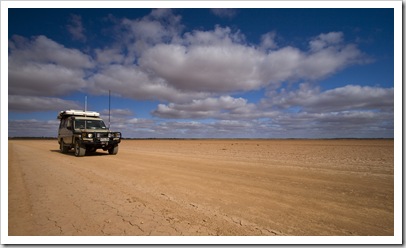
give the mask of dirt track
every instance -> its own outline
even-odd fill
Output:
[[[9,142],[9,235],[245,235],[394,235],[393,163],[393,140],[190,140],[182,141],[176,140],[124,141],[120,144],[119,153],[115,156],[101,150],[92,155],[78,158],[72,154],[59,153],[57,141],[24,141],[14,140]]]

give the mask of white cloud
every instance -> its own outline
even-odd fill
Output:
[[[108,109],[105,109],[100,112],[103,115],[108,115],[110,111],[110,114],[110,115],[116,117],[121,117],[132,116],[133,114],[133,112],[131,110],[127,109],[112,109],[109,111]]]
[[[354,85],[349,85],[332,89],[331,90],[321,91],[319,87],[314,87],[310,84],[301,84],[299,89],[291,91],[283,89],[279,92],[275,91],[268,92],[267,98],[262,100],[261,104],[262,108],[268,108],[280,112],[268,121],[273,126],[272,131],[278,130],[283,133],[288,133],[293,137],[333,138],[338,137],[393,137],[393,122],[394,93],[393,88],[385,88]]]
[[[269,32],[260,36],[260,44],[249,44],[241,31],[226,27],[215,26],[212,30],[192,30],[184,34],[180,15],[176,15],[169,9],[157,9],[146,16],[135,20],[123,19],[118,22],[115,30],[117,39],[114,44],[108,44],[103,48],[96,48],[90,52],[94,57],[75,49],[68,48],[44,36],[33,37],[29,39],[14,35],[9,42],[9,110],[14,111],[39,111],[78,108],[78,103],[54,97],[63,96],[75,91],[84,91],[94,94],[107,94],[109,90],[122,97],[144,100],[157,100],[161,102],[151,114],[162,119],[150,120],[136,117],[129,109],[113,109],[112,126],[131,137],[284,137],[287,131],[293,137],[304,137],[318,134],[324,137],[341,136],[350,136],[360,133],[373,138],[375,133],[393,135],[393,89],[366,86],[350,85],[324,91],[309,84],[301,84],[297,90],[279,89],[282,82],[296,83],[306,81],[313,83],[354,64],[371,62],[355,45],[346,43],[342,32],[323,33],[311,38],[306,49],[278,44],[277,32]],[[69,29],[74,38],[85,42],[84,29],[79,16],[71,16]],[[251,103],[246,99],[232,95],[260,89],[269,91],[259,104]],[[26,124],[19,121],[11,121],[15,126],[9,133],[18,133],[28,125],[39,127],[56,124],[33,120]],[[181,121],[164,121],[167,119],[185,119]],[[223,17],[230,10],[222,10]],[[201,122],[190,120],[199,118]],[[332,135],[329,130],[335,130]]]
[[[62,96],[74,91],[79,90],[79,91],[87,84],[83,78],[85,75],[83,71],[79,70],[74,70],[56,65],[52,64],[40,64],[31,63],[33,64],[28,64],[18,67],[11,65],[9,67],[9,94],[33,96]]]
[[[67,27],[68,32],[71,33],[72,36],[74,40],[85,41],[86,41],[86,37],[84,33],[85,33],[85,29],[82,24],[82,20],[81,16],[72,14],[68,24]]]
[[[148,15],[138,19],[133,20],[125,18],[121,20],[118,29],[120,33],[118,42],[127,52],[126,64],[130,64],[134,63],[143,51],[157,44],[164,43],[176,42],[180,34],[183,29],[183,25],[181,23],[181,16],[173,14],[172,9],[155,9]]]
[[[332,112],[354,110],[369,110],[393,112],[394,102],[394,88],[384,88],[367,86],[351,85],[347,85],[342,87],[336,88],[322,92],[319,87],[315,87],[315,88],[308,84],[301,84],[298,90],[292,91],[282,90],[280,93],[275,91],[268,93],[269,101],[269,105],[271,106],[285,109],[293,107],[298,107],[307,112]]]
[[[234,138],[238,137],[242,138],[253,137],[264,137],[262,136],[258,136],[257,130],[255,129],[256,123],[252,121],[230,120],[218,120],[204,123],[192,121],[179,121],[167,122],[161,123],[157,125],[157,130],[160,130],[164,137],[175,137],[180,138],[185,137],[200,138],[204,137],[223,138]]]
[[[157,131],[157,127],[155,122],[149,119],[137,118],[132,118],[121,121],[121,122],[115,119],[113,120],[112,118],[112,130],[118,130],[122,133],[123,137],[142,137],[147,138],[156,137],[155,132]]]
[[[324,33],[319,35],[309,42],[310,50],[316,52],[314,51],[319,51],[328,47],[332,45],[338,45],[343,42],[343,33],[341,32],[332,32],[328,33]]]
[[[41,137],[39,136],[48,137],[57,137],[59,122],[56,118],[56,113],[55,116],[55,120],[44,121],[35,119],[25,120],[13,120],[9,121],[9,126],[8,133],[9,137]],[[58,149],[58,144],[56,141],[55,145],[55,149]]]
[[[274,82],[310,80],[315,81],[320,80],[350,65],[367,63],[371,60],[365,56],[354,44],[343,44],[340,38],[332,39],[338,35],[334,32],[332,33],[322,34],[319,36],[331,38],[323,38],[322,41],[318,38],[310,42],[310,51],[302,51],[297,48],[288,46],[275,50],[270,51],[265,58],[260,70],[264,79]],[[315,46],[314,42],[319,44]]]
[[[352,64],[356,64],[367,63],[368,61],[359,50],[356,46],[351,44],[340,47],[327,47],[321,50],[316,51],[305,58],[301,67],[299,70],[299,77],[312,80],[316,80],[321,79],[334,73]]]
[[[151,113],[154,115],[163,118],[193,119],[194,118],[205,119],[212,118],[229,120],[234,119],[268,118],[275,116],[276,112],[274,111],[262,110],[252,103],[248,103],[246,99],[240,98],[234,98],[230,96],[222,96],[218,98],[209,97],[205,99],[193,100],[192,102],[180,104],[170,103],[168,105],[164,104],[159,104],[157,109]]]
[[[43,36],[35,37],[31,40],[15,35],[10,41],[9,69],[10,85],[10,93],[16,95],[61,96],[77,90],[84,90],[96,94],[106,94],[109,89],[122,96],[144,100],[149,99],[179,103],[185,103],[195,100],[200,100],[225,94],[231,95],[235,93],[271,87],[276,88],[281,82],[300,80],[317,80],[336,72],[350,64],[362,62],[363,56],[356,46],[344,44],[343,34],[339,32],[325,33],[313,38],[309,43],[310,51],[303,51],[294,47],[284,47],[278,48],[275,42],[276,32],[270,32],[263,35],[261,44],[256,47],[246,43],[244,35],[238,30],[233,31],[230,27],[215,26],[213,30],[203,31],[195,30],[182,35],[183,26],[180,17],[167,9],[157,9],[146,16],[135,20],[123,19],[119,22],[120,38],[115,44],[94,50],[95,59],[75,49],[70,49]],[[81,25],[79,16],[72,16],[72,22]]]
[[[13,95],[8,95],[8,107],[9,111],[25,112],[40,111],[55,111],[57,112],[63,109],[80,109],[82,108],[77,102],[73,101],[60,99],[61,98],[46,97]]]
[[[258,72],[258,68],[262,55],[255,49],[238,44],[232,43],[217,45],[191,45],[187,47],[182,45],[158,45],[146,51],[140,59],[140,66],[145,70],[161,78],[169,84],[178,89],[193,91],[220,92],[228,92],[257,89],[267,84],[267,82],[263,80]],[[217,40],[212,41],[217,43]]]
[[[107,48],[105,49],[95,49],[96,60],[97,60],[98,65],[103,65],[108,64],[106,65],[117,63],[115,64],[120,64],[124,62],[125,57],[122,52],[119,48]]]
[[[9,55],[9,94],[19,95],[46,96],[62,96],[76,90],[80,90],[86,85],[85,77],[86,75],[85,70],[93,67],[93,63],[90,57],[75,49],[69,49],[51,40],[44,36],[35,37],[31,40],[18,36],[13,36],[9,43],[10,52]]]
[[[116,131],[121,131],[124,138],[310,138],[361,138],[365,137],[374,138],[393,137],[393,113],[380,113],[369,111],[341,111],[343,112],[320,113],[289,113],[281,112],[273,118],[269,118],[262,120],[255,119],[249,120],[220,120],[201,122],[188,120],[184,121],[162,121],[147,119],[132,118],[129,116],[122,118],[114,119],[112,123],[112,129]],[[59,123],[57,120],[48,121],[32,120],[13,120],[9,122],[9,136],[43,136],[56,137]]]
[[[159,78],[155,78],[144,71],[137,66],[111,65],[104,68],[97,74],[88,79],[88,90],[94,94],[106,94],[110,90],[116,94],[126,97],[145,100],[156,100],[176,102],[190,101],[191,99],[207,97],[208,93],[196,92],[191,92],[179,90],[167,84],[166,82]]]
[[[9,58],[9,63],[16,66],[28,64],[32,63],[55,64],[62,67],[72,69],[77,69],[90,68],[94,66],[93,62],[89,56],[76,49],[67,48],[60,44],[42,35],[35,37],[30,40],[20,36],[14,35],[9,42],[10,53]]]
[[[222,96],[219,98],[208,98],[200,100],[194,100],[190,103],[182,104],[178,104],[170,103],[169,105],[159,104],[157,109],[152,113],[155,115],[160,117],[169,118],[185,118],[183,119],[192,118],[217,118],[221,115],[225,115],[225,111],[232,112],[242,108],[248,107],[253,105],[247,105],[247,101],[242,98],[235,98],[228,96]]]
[[[269,32],[267,33],[262,35],[261,37],[261,41],[260,48],[264,50],[272,49],[276,49],[278,46],[275,40],[276,36],[276,32]]]
[[[182,43],[187,46],[221,46],[219,47],[229,46],[235,44],[244,44],[246,37],[238,30],[234,32],[228,27],[223,27],[216,25],[213,30],[207,31],[196,30],[184,34],[183,42]]]
[[[137,84],[140,94],[126,92],[125,96],[146,99],[156,99],[175,102],[184,102],[185,98],[189,99],[198,99],[209,95],[230,94],[243,91],[256,90],[271,86],[275,88],[282,82],[288,81],[319,80],[338,71],[352,64],[366,62],[365,57],[355,45],[344,43],[343,32],[333,32],[321,34],[309,41],[309,51],[290,46],[280,47],[275,42],[277,37],[276,32],[269,32],[262,35],[260,44],[256,46],[247,43],[241,31],[225,27],[215,26],[213,30],[193,30],[182,35],[183,26],[181,22],[181,17],[168,10],[160,9],[153,11],[145,17],[134,20],[124,19],[120,22],[121,38],[115,46],[108,48],[96,50],[97,60],[103,64],[115,63],[123,66],[120,70],[126,70],[131,67],[137,68],[131,74],[137,74],[134,78],[142,77],[146,79]],[[106,79],[111,71],[111,67],[100,71],[91,78],[98,81],[95,91],[106,91],[102,78]],[[133,82],[120,80],[120,86],[126,87],[132,91]],[[162,90],[167,90],[170,94],[164,94]],[[188,98],[184,94],[193,94]],[[198,93],[202,97],[195,97]]]
[[[293,113],[282,113],[276,118],[272,120],[273,124],[278,127],[280,133],[280,137],[285,137],[284,134],[289,133],[290,137],[295,137],[300,138],[304,137],[319,138],[361,138],[365,137],[374,138],[393,137],[393,113],[389,112],[380,112],[357,110],[352,111],[327,112],[319,113],[309,113],[305,112]],[[269,130],[276,135],[278,134],[273,130]]]
[[[210,11],[215,15],[222,18],[230,18],[230,19],[236,16],[237,15],[237,11],[236,9],[226,8],[214,8]]]
[[[262,49],[245,44],[243,36],[238,31],[234,33],[228,28],[217,27],[212,31],[199,31],[185,34],[183,44],[160,44],[146,50],[139,59],[140,67],[147,72],[159,77],[166,82],[176,88],[190,91],[225,92],[245,91],[259,89],[272,84],[276,85],[285,81],[308,80],[316,80],[321,79],[351,64],[365,62],[364,56],[356,46],[342,44],[340,39],[332,40],[336,35],[330,33],[322,35],[325,45],[319,46],[318,50],[303,51],[294,47],[284,47],[267,52]],[[262,45],[269,48],[276,46],[269,41],[272,34],[268,34]]]
[[[176,105],[172,103],[168,104],[170,105],[160,104],[159,104],[157,109],[151,113],[154,115],[163,118],[173,118],[180,119],[199,118],[211,118],[211,117],[216,115],[217,111],[212,110],[200,111],[193,111],[193,112],[175,109]]]

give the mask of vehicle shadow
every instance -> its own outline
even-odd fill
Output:
[[[103,151],[96,151],[94,152],[86,152],[85,156],[87,157],[98,156],[105,156],[110,154],[106,151],[105,152]],[[74,152],[75,151],[71,150],[66,153],[62,153],[59,149],[53,149],[49,151],[56,153],[59,153],[63,155],[70,156],[75,156]]]

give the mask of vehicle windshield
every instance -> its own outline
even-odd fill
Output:
[[[106,127],[103,121],[101,120],[75,120],[75,129],[106,129]]]

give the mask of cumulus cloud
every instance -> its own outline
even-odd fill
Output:
[[[44,121],[35,119],[23,120],[13,120],[9,121],[9,125],[8,132],[9,137],[36,137],[40,136],[47,137],[57,137],[57,133],[59,122],[55,117],[55,120]]]
[[[81,16],[72,14],[70,18],[69,23],[67,26],[67,29],[70,34],[71,34],[74,40],[85,41],[86,41],[85,30],[85,29],[82,24],[82,20]]]
[[[136,62],[139,55],[146,49],[157,44],[176,42],[180,34],[183,29],[183,25],[181,23],[181,16],[174,14],[171,9],[154,9],[149,15],[134,20],[126,18],[122,19],[118,28],[118,37],[120,37],[119,44],[125,50],[127,54],[125,62],[131,64]]]
[[[119,48],[108,48],[104,49],[95,49],[96,60],[99,66],[114,64],[120,64],[124,62],[125,57],[122,52]]]
[[[262,54],[253,48],[244,45],[240,43],[244,38],[238,33],[232,33],[229,28],[222,28],[217,26],[213,31],[197,31],[185,34],[183,44],[161,44],[153,47],[145,51],[139,59],[140,67],[154,75],[159,77],[170,85],[178,89],[191,91],[220,92],[227,92],[256,89],[268,83],[262,80],[257,71]]]
[[[9,93],[11,94],[45,96],[62,96],[68,93],[76,90],[80,90],[84,87],[86,83],[84,79],[84,72],[79,70],[74,70],[51,64],[28,64],[18,68],[13,66],[9,66]]]
[[[260,70],[263,79],[272,82],[311,80],[313,81],[322,79],[352,64],[358,64],[367,63],[368,61],[362,53],[356,46],[351,44],[347,45],[342,44],[341,46],[336,46],[336,45],[323,47],[318,50],[302,51],[297,48],[288,46],[277,50],[270,51],[264,59],[264,61],[261,65]]]
[[[152,119],[138,118],[134,117],[133,112],[127,109],[111,109],[111,116],[110,129],[114,131],[119,131],[122,133],[122,137],[128,138],[129,137],[145,138],[149,138],[153,137],[156,130],[156,124]],[[108,110],[101,111],[101,116],[104,120],[106,125],[108,125]]]
[[[322,92],[319,87],[313,87],[309,84],[301,84],[298,90],[294,91],[288,91],[284,89],[279,92],[273,91],[268,94],[270,106],[277,107],[284,109],[295,107],[299,107],[302,111],[311,112],[317,112],[321,113],[328,112],[346,111],[353,110],[368,110],[385,111],[389,112],[393,111],[394,105],[394,88],[384,88],[367,86],[351,85],[347,85],[342,87],[336,88]]]
[[[226,8],[214,8],[210,11],[215,15],[222,18],[230,18],[230,19],[236,16],[237,15],[237,11],[236,9]]]
[[[66,48],[66,47],[42,35],[34,37],[30,40],[21,36],[14,35],[9,42],[10,55],[9,56],[9,62],[13,65],[23,65],[29,63],[34,63],[55,64],[66,68],[75,69],[90,68],[94,66],[91,57],[76,49]]]
[[[13,36],[9,43],[9,94],[18,95],[47,96],[62,96],[76,90],[80,90],[85,86],[86,82],[84,78],[86,75],[85,70],[93,67],[93,63],[90,57],[76,49],[69,49],[43,36],[34,37],[30,40],[20,36]]]
[[[314,37],[309,42],[309,50],[304,50],[291,46],[281,46],[276,43],[277,36],[276,32],[268,32],[261,36],[261,43],[257,46],[247,43],[244,34],[239,30],[234,30],[229,27],[216,26],[211,30],[193,30],[189,32],[183,33],[184,26],[181,22],[181,16],[174,14],[171,10],[161,9],[152,11],[149,15],[133,20],[124,18],[119,23],[120,40],[113,46],[96,50],[97,61],[104,65],[115,64],[122,67],[119,71],[124,71],[131,67],[136,68],[132,73],[147,79],[141,80],[143,85],[139,88],[149,88],[144,84],[151,84],[157,93],[155,97],[141,89],[142,94],[130,93],[123,87],[118,91],[127,97],[157,99],[165,97],[161,100],[177,102],[176,98],[168,95],[182,96],[180,101],[184,101],[185,93],[194,95],[191,99],[197,99],[196,94],[204,93],[201,97],[209,95],[232,94],[236,92],[255,90],[271,86],[275,88],[282,82],[289,81],[318,80],[330,75],[352,64],[368,62],[365,55],[353,44],[345,44],[343,32],[336,32],[324,33]],[[112,68],[103,68],[91,78],[97,81],[96,87],[93,91],[106,91],[103,79]],[[127,80],[121,82],[122,86],[126,86],[131,89],[134,83]],[[168,90],[169,94],[162,94],[163,89]]]
[[[328,47],[332,45],[339,45],[343,40],[343,33],[341,32],[332,32],[328,33],[324,33],[319,35],[313,39],[309,42],[310,50],[313,51],[319,51]]]
[[[294,137],[312,137],[316,138],[341,137],[393,137],[393,127],[394,89],[368,86],[348,85],[324,91],[317,87],[305,83],[300,85],[298,89],[289,91],[285,89],[278,91],[272,91],[267,93],[267,98],[263,99],[261,103],[263,108],[269,108],[279,112],[279,114],[274,116],[268,123],[273,125],[272,131],[287,132]]]
[[[264,52],[263,48],[273,48],[277,46],[271,43],[272,34],[266,35],[263,39],[262,49],[245,44],[243,36],[238,31],[233,33],[229,28],[216,27],[214,31],[199,31],[185,34],[183,44],[160,44],[145,51],[139,59],[140,67],[158,77],[176,88],[187,90],[215,92],[229,92],[253,90],[259,89],[272,84],[276,85],[284,81],[315,80],[323,78],[338,71],[345,67],[355,63],[365,63],[365,57],[355,45],[348,45],[342,44],[341,39],[324,38],[337,35],[325,34],[320,37],[315,38],[315,42],[320,40],[324,41],[324,45],[319,45],[317,50],[313,46],[307,52],[290,46]]]
[[[374,137],[374,132],[378,131],[390,137],[393,130],[393,89],[367,86],[349,85],[323,91],[315,83],[351,65],[372,62],[355,44],[346,43],[344,33],[335,31],[323,33],[310,37],[307,48],[288,46],[278,42],[278,34],[272,30],[259,36],[260,44],[250,44],[240,30],[228,27],[216,26],[208,30],[192,30],[185,32],[181,17],[169,9],[158,9],[141,18],[135,19],[124,18],[115,22],[115,43],[92,49],[88,54],[79,50],[66,47],[45,36],[26,38],[14,35],[9,41],[9,110],[14,111],[51,111],[69,108],[82,108],[75,102],[61,99],[74,91],[84,91],[91,94],[108,94],[110,89],[118,96],[141,100],[156,100],[160,102],[151,114],[157,119],[136,118],[130,109],[112,109],[112,126],[136,137],[283,137],[286,132],[295,137],[318,134],[324,137],[331,137],[328,130],[335,129],[335,135],[345,137],[355,130],[362,130],[364,136]],[[80,16],[72,15],[67,27],[73,38],[82,41],[86,41],[85,30]],[[10,134],[18,133],[27,125],[47,126],[56,124],[33,120],[26,124],[14,120]],[[254,90],[261,90],[267,92],[259,103],[252,103],[243,97],[233,97]],[[220,16],[233,17],[234,10],[221,9],[211,11]],[[285,81],[294,86],[302,82],[296,90],[280,87]],[[106,109],[101,114],[107,116]],[[303,133],[303,125],[308,133]]]
[[[217,120],[203,123],[196,121],[171,121],[155,123],[153,125],[155,132],[156,137],[163,138],[205,138],[209,137],[222,138],[234,138],[238,137],[242,138],[255,137],[262,137],[257,135],[255,127],[257,123],[247,121],[225,120]],[[147,133],[139,133],[141,136]]]
[[[155,100],[176,102],[189,101],[195,98],[207,97],[208,93],[196,92],[188,92],[177,89],[169,85],[163,80],[150,75],[135,65],[130,65],[126,66],[122,65],[111,65],[102,69],[96,74],[89,78],[88,83],[88,90],[94,94],[106,94],[108,90],[112,90],[117,94],[126,97],[144,100]]]
[[[157,109],[152,112],[153,115],[163,118],[190,119],[198,118],[201,119],[209,118],[224,119],[240,119],[261,118],[265,118],[274,116],[277,113],[273,111],[262,110],[252,103],[248,103],[246,99],[241,98],[234,98],[230,96],[222,96],[218,98],[211,97],[204,99],[194,100],[191,102],[181,104],[169,103],[168,105],[164,104],[159,104]]]
[[[182,121],[178,120],[174,121],[167,121],[127,117],[119,121],[112,122],[112,129],[121,131],[124,138],[205,138],[209,137],[214,138],[287,138],[286,134],[291,138],[359,138],[368,137],[372,138],[393,137],[393,114],[389,113],[382,113],[359,111],[342,111],[344,112],[321,113],[293,113],[287,114],[281,112],[276,118],[260,120],[259,119],[245,120],[218,120],[203,122],[190,120]],[[9,122],[9,136],[42,136],[57,137],[56,131],[59,124],[57,120],[48,121],[32,120],[13,120]]]
[[[345,44],[342,32],[332,32],[318,35],[309,42],[309,50],[305,51],[291,46],[278,47],[275,41],[276,33],[270,32],[263,35],[261,45],[254,46],[247,43],[241,31],[225,27],[215,26],[213,30],[195,30],[182,34],[183,27],[180,16],[175,14],[169,9],[152,10],[149,15],[133,20],[124,18],[119,23],[120,38],[115,44],[102,48],[94,48],[94,58],[76,49],[70,49],[44,36],[40,36],[29,39],[14,35],[9,42],[10,51],[9,58],[9,92],[15,95],[62,96],[76,90],[84,90],[97,94],[105,94],[114,85],[115,92],[122,96],[138,99],[149,99],[181,103],[193,100],[246,91],[262,89],[271,86],[276,87],[282,82],[287,81],[318,80],[352,64],[365,62],[365,57],[355,45]],[[81,27],[80,17],[73,15],[70,21],[72,27]]]
[[[128,121],[134,116],[134,114],[131,110],[127,109],[115,109],[115,108],[110,110],[110,117],[109,115],[109,111],[108,109],[104,109],[100,111],[100,116],[104,121],[106,125],[107,126],[112,128],[113,129],[124,129],[129,126],[127,125],[132,123]]]
[[[285,113],[272,120],[272,124],[278,128],[279,135],[275,132],[276,128],[269,131],[276,137],[284,137],[283,134],[288,132],[291,137],[303,138],[301,137],[324,138],[357,138],[368,137],[372,138],[393,137],[393,113],[387,112],[379,113],[381,112],[355,110],[353,111],[325,112],[323,113],[309,113],[305,112],[293,113]]]
[[[132,116],[133,114],[133,112],[131,110],[127,109],[111,109],[110,111],[107,109],[105,109],[101,111],[102,116],[103,115],[107,115],[109,114],[115,117],[121,117]]]
[[[68,100],[64,100],[59,98],[49,97],[28,96],[22,95],[24,96],[18,95],[8,95],[8,107],[9,111],[25,112],[42,111],[59,111],[62,109],[80,109],[82,108],[77,102]]]
[[[161,44],[147,50],[140,58],[140,67],[163,80],[177,89],[192,91],[219,92],[227,92],[256,89],[266,84],[260,77],[257,71],[258,67],[258,63],[261,58],[261,54],[256,50],[237,43],[233,42],[233,37],[228,33],[230,29],[222,29],[218,28],[212,32],[198,32],[185,36],[190,45]],[[204,38],[196,38],[197,35]],[[220,37],[218,33],[222,33]]]
[[[160,117],[169,118],[212,118],[217,117],[221,114],[224,114],[225,111],[229,112],[238,111],[238,109],[251,107],[254,105],[248,105],[246,100],[242,98],[235,98],[228,96],[222,96],[219,98],[208,98],[201,100],[194,100],[190,103],[184,104],[177,104],[171,103],[168,105],[163,104],[159,104],[157,109],[152,113],[155,115]]]
[[[276,32],[269,32],[267,33],[262,35],[261,37],[261,41],[260,48],[264,50],[272,49],[276,49],[278,46],[275,40],[276,38]]]

